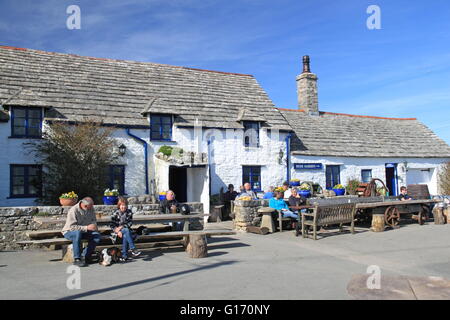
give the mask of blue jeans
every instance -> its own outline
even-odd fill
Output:
[[[69,231],[64,234],[65,239],[72,241],[73,247],[73,255],[74,259],[80,259],[82,255],[84,257],[89,257],[99,243],[101,239],[100,233],[93,231],[84,232],[80,231]],[[88,245],[83,251],[81,255],[81,253],[82,239],[88,239]]]
[[[293,211],[285,210],[280,211],[282,212],[283,217],[288,217],[296,219],[298,219],[298,215],[292,212]]]
[[[120,230],[122,233],[122,256],[123,258],[127,258],[127,254],[129,249],[134,249],[136,248],[134,243],[133,238],[131,231],[127,228],[124,228]]]

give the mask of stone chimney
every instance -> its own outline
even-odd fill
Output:
[[[298,108],[305,110],[308,114],[319,115],[318,102],[318,97],[317,82],[318,78],[315,74],[310,72],[310,59],[307,55],[303,57],[303,72],[296,78],[297,84],[298,104]]]

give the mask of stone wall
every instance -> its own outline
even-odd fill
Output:
[[[23,248],[15,242],[29,239],[26,234],[27,231],[50,229],[61,229],[65,222],[66,215],[70,207],[52,206],[37,206],[33,207],[0,207],[0,250],[19,250]],[[159,204],[130,204],[129,207],[135,215],[150,215],[159,214]],[[99,205],[94,205],[95,213],[104,216],[109,216],[116,210],[117,206]],[[191,212],[198,212],[203,213],[203,203],[186,203],[191,207]],[[202,226],[194,225],[195,230]]]
[[[235,217],[233,221],[235,230],[247,231],[247,226],[260,226],[262,217],[258,215],[258,209],[262,207],[268,207],[268,200],[252,200],[248,201],[236,200],[234,203],[234,211]]]

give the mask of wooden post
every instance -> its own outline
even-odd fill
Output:
[[[189,243],[187,244],[186,251],[191,258],[202,258],[207,257],[207,244],[205,235],[191,235],[193,234],[189,235]]]
[[[372,226],[370,229],[371,231],[376,232],[383,232],[385,229],[385,218],[384,214],[373,214],[372,217]]]
[[[66,245],[62,246],[62,261],[68,263],[72,263],[74,262],[73,253],[73,246],[71,243],[70,245]]]
[[[446,220],[446,218],[444,215],[444,209],[437,206],[435,206],[432,211],[433,213],[435,225],[436,224],[438,225],[445,224]]]

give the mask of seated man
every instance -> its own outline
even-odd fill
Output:
[[[255,193],[251,188],[250,182],[249,184],[248,182],[244,184],[244,190],[240,195],[239,193],[238,197],[244,196],[248,196],[252,198],[250,199],[256,200],[257,198],[256,194]]]
[[[180,211],[181,204],[175,199],[175,195],[173,191],[169,189],[166,193],[166,199],[160,202],[160,213],[165,214],[175,213],[179,213]],[[184,224],[183,220],[180,222],[176,222],[172,223],[172,222],[169,223],[175,231],[179,231],[183,230]]]
[[[62,230],[62,233],[65,238],[72,241],[73,249],[74,265],[81,267],[86,267],[89,262],[90,256],[96,246],[100,241],[100,234],[97,230],[96,218],[93,207],[94,203],[93,199],[89,197],[85,197],[75,205],[69,209],[65,225]],[[81,254],[82,239],[88,239],[88,245]]]
[[[286,203],[283,198],[283,192],[277,191],[275,193],[275,197],[270,200],[269,203],[269,207],[281,211],[283,217],[288,217],[296,219],[298,219],[298,215],[289,210],[289,209]]]
[[[408,201],[413,199],[407,194],[407,188],[404,186],[403,185],[400,189],[400,195],[398,197],[399,200],[404,201]]]

